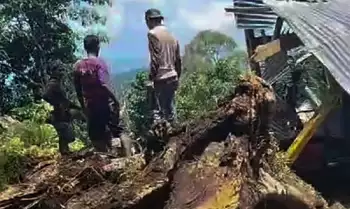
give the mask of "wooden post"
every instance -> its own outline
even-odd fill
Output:
[[[248,58],[250,58],[254,53],[254,51],[257,45],[254,34],[254,30],[252,29],[247,29],[243,31],[245,32],[246,45],[247,47]],[[257,74],[255,75],[261,76],[261,74],[259,64],[249,59],[249,65],[251,70]]]
[[[283,19],[280,17],[278,17],[276,21],[275,29],[274,32],[272,40],[275,40],[279,38],[281,33],[281,31],[283,24]]]

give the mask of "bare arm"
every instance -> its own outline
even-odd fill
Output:
[[[158,50],[159,52],[158,45],[158,40],[155,36],[150,33],[148,33],[148,42],[150,57],[150,74],[149,76],[150,80],[154,80],[154,79],[156,76],[159,66],[159,61]]]
[[[175,69],[178,75],[178,78],[180,78],[182,71],[182,64],[180,52],[180,47],[178,41],[177,44],[175,58]]]

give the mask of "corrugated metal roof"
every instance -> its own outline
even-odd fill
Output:
[[[276,21],[277,17],[275,13],[269,7],[264,4],[262,0],[233,0],[233,8],[226,8],[226,12],[234,12],[237,27],[241,29],[263,29],[274,28]]]
[[[334,0],[324,3],[307,3],[291,1],[265,0],[263,1],[277,14],[286,20],[292,29],[304,43],[307,49],[311,52],[328,68],[330,72],[341,86],[350,94],[350,8],[350,0]]]

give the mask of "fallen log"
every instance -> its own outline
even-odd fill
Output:
[[[117,164],[103,158],[90,157],[80,164],[76,161],[64,164],[64,168],[52,164],[52,172],[58,171],[43,183],[32,186],[31,192],[39,192],[36,199],[18,206],[18,198],[23,198],[24,194],[10,198],[0,198],[0,205],[8,205],[3,208],[14,208],[15,202],[12,198],[17,198],[17,208],[31,208],[106,209],[144,209],[148,208],[161,209],[213,209],[236,208],[244,209],[255,208],[276,208],[304,209],[309,208],[327,208],[327,204],[312,187],[306,184],[289,170],[283,157],[279,157],[277,142],[269,131],[269,123],[273,115],[275,100],[273,89],[256,76],[248,76],[242,80],[235,90],[234,94],[217,110],[207,117],[200,120],[189,123],[179,131],[169,135],[166,129],[156,130],[154,137],[166,138],[166,147],[142,169],[142,164],[131,165],[138,160],[128,160],[131,164],[125,163]],[[118,170],[113,180],[109,179],[110,171]]]

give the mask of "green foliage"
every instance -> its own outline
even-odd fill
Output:
[[[76,41],[79,40],[79,46],[82,45],[79,38],[86,34],[81,31],[74,31],[69,26],[67,20],[76,22],[75,26],[80,26],[84,27],[96,23],[105,23],[102,16],[93,12],[96,10],[88,10],[75,6],[84,3],[92,7],[96,4],[106,5],[107,0],[86,0],[81,1],[61,0],[35,0],[23,1],[25,0],[11,1],[7,0],[1,2],[0,15],[0,27],[1,31],[0,38],[0,77],[0,87],[2,90],[2,95],[0,98],[0,113],[7,113],[7,111],[16,107],[20,107],[40,98],[42,90],[47,82],[50,74],[47,70],[50,60],[60,59],[66,66],[64,74],[70,75],[71,67],[76,60],[75,52],[77,51]],[[65,76],[65,83],[69,86],[71,82],[71,76]],[[71,11],[75,9],[76,13]]]
[[[183,78],[177,96],[177,108],[179,119],[182,121],[195,118],[199,116],[202,116],[207,113],[216,108],[219,102],[230,94],[234,88],[236,82],[243,71],[239,66],[238,60],[230,58],[226,59],[219,59],[214,68],[210,68],[207,70],[196,71]]]
[[[126,92],[127,92],[132,82],[135,78],[138,73],[143,72],[148,70],[143,68],[139,68],[137,69],[132,69],[132,70],[116,74],[113,78],[113,83],[116,89],[117,95],[121,97],[123,97],[125,93]]]
[[[75,141],[69,144],[70,151],[74,152],[79,151],[85,148],[86,147],[85,143],[81,140],[75,140]]]
[[[12,134],[8,134],[9,139],[10,138],[19,137],[23,142],[26,147],[33,145],[41,147],[48,147],[55,146],[57,142],[57,138],[56,137],[57,135],[54,129],[51,125],[38,123],[29,121],[26,121],[21,123],[14,127]]]
[[[49,60],[56,59],[61,59],[63,63],[73,63],[75,58],[73,55],[75,48],[73,37],[74,33],[68,26],[63,23],[62,15],[65,13],[65,8],[69,5],[70,1],[66,0],[56,1],[45,1],[41,0],[31,1],[21,1],[3,1],[0,12],[0,16],[3,20],[0,26],[2,32],[0,46],[4,53],[1,62],[6,63],[1,67],[6,68],[7,76],[12,72],[13,78],[10,84],[5,87],[11,89],[12,99],[13,103],[9,101],[4,109],[11,109],[15,106],[19,106],[31,102],[34,96],[39,96],[42,87],[47,81],[48,77],[47,68]]]
[[[1,158],[0,163],[0,189],[3,189],[7,183],[17,182],[19,177],[26,171],[26,164],[29,159],[33,158],[42,159],[46,158],[50,158],[54,157],[57,152],[57,148],[52,146],[44,145],[39,146],[33,145],[28,144],[28,141],[23,141],[24,138],[20,136],[6,137],[2,136],[1,141],[2,141],[0,149],[0,154]]]
[[[189,44],[185,46],[185,54],[183,58],[184,66],[185,70],[194,70],[205,67],[209,67],[216,63],[220,59],[225,58],[231,56],[235,51],[237,45],[234,40],[230,37],[226,35],[216,31],[210,30],[205,30],[200,32],[193,38]]]
[[[20,121],[26,121],[28,120],[32,122],[43,123],[44,123],[49,116],[50,111],[54,110],[53,109],[51,105],[45,102],[41,101],[40,103],[31,103],[28,105],[22,107],[14,108],[14,109],[10,111],[11,115]]]
[[[70,5],[67,9],[68,17],[74,31],[75,29],[75,43],[78,43],[76,47],[75,55],[80,58],[84,55],[84,51],[82,42],[85,36],[89,34],[93,34],[98,35],[103,42],[108,42],[111,37],[106,32],[105,28],[107,21],[108,11],[111,6],[109,0],[72,0]]]
[[[138,72],[135,79],[131,84],[129,89],[126,94],[126,105],[127,109],[125,111],[127,115],[126,120],[127,125],[131,131],[138,135],[142,134],[148,129],[149,121],[149,111],[150,111],[146,96],[147,94],[146,83],[148,80],[148,72]]]
[[[0,164],[0,188],[3,188],[7,183],[16,182],[21,174],[25,171],[26,165],[26,161],[31,158],[51,158],[55,156],[57,152],[57,141],[58,143],[57,135],[54,129],[51,125],[41,124],[34,122],[29,121],[25,121],[25,122],[17,124],[9,129],[4,133],[0,135],[0,145],[1,143],[0,152],[1,159]]]
[[[52,107],[47,102],[43,102],[39,103],[33,103],[23,107],[12,110],[12,116],[19,120],[19,122],[13,124],[0,135],[0,158],[1,156],[0,165],[0,190],[8,183],[17,182],[19,177],[25,172],[27,161],[31,159],[48,159],[56,157],[58,150],[58,141],[57,134],[53,126],[45,123],[45,121]],[[85,147],[84,142],[77,140],[69,145],[72,151],[77,151]]]
[[[0,15],[0,87],[0,115],[7,114],[21,121],[0,131],[0,187],[9,182],[15,181],[24,170],[27,159],[41,157],[54,157],[57,152],[58,141],[56,132],[52,126],[45,123],[51,108],[48,104],[40,101],[42,91],[52,73],[47,70],[51,60],[60,60],[65,65],[62,82],[66,89],[68,96],[72,101],[76,100],[71,80],[72,65],[77,61],[75,54],[79,50],[75,41],[79,41],[78,45],[82,47],[82,37],[91,32],[101,35],[104,41],[108,41],[108,37],[98,30],[87,30],[94,25],[103,26],[106,22],[106,14],[110,6],[107,0],[25,0],[12,1],[6,0],[1,2]],[[78,131],[78,136],[84,139],[86,135],[83,124],[76,122],[75,126]],[[72,150],[80,150],[85,144],[78,140],[70,145]],[[100,6],[98,12],[95,8],[96,5]],[[69,24],[74,22],[73,26]]]

